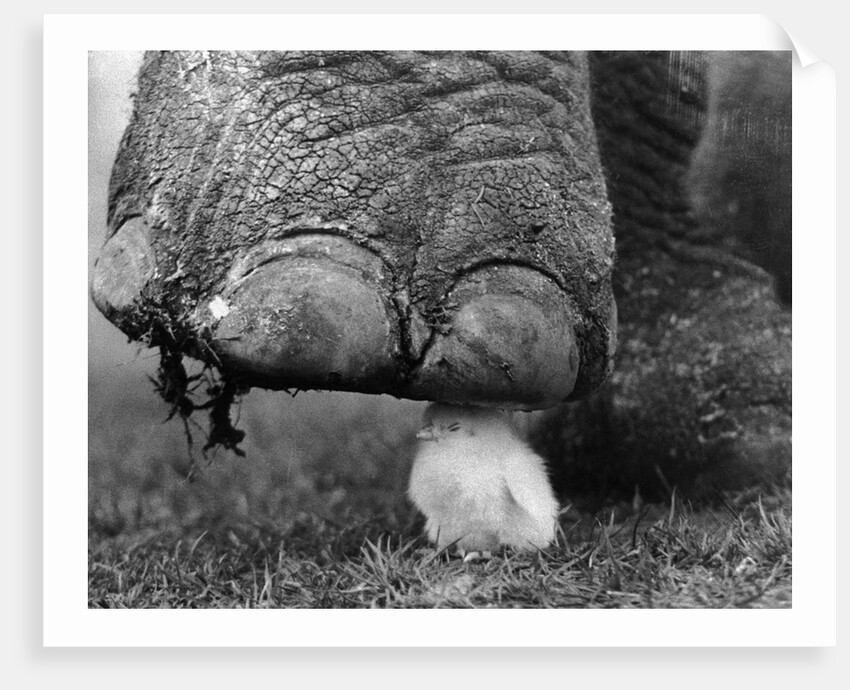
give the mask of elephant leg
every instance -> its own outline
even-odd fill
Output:
[[[723,234],[736,240],[735,253],[766,269],[775,278],[777,293],[783,303],[791,304],[791,51],[734,51],[713,53],[707,64],[708,106],[703,131],[692,158],[687,180],[694,212],[704,227],[717,234]]]
[[[534,435],[535,447],[554,459],[557,483],[601,500],[614,491],[630,496],[638,486],[643,497],[663,497],[675,488],[691,497],[708,496],[721,489],[784,481],[791,468],[791,315],[777,300],[773,276],[753,263],[752,233],[771,230],[742,230],[740,220],[763,201],[738,197],[737,223],[709,222],[686,186],[694,153],[701,136],[716,137],[712,129],[723,121],[716,94],[728,92],[730,86],[709,82],[716,74],[703,55],[655,53],[591,54],[595,120],[614,213],[618,255],[614,286],[619,310],[619,352],[611,382],[591,399],[547,413]],[[721,176],[729,169],[730,141],[718,148],[702,143],[697,155],[698,179]],[[788,108],[765,108],[759,99],[750,108],[754,123],[771,132],[784,132]],[[790,152],[781,142],[772,155],[784,161],[769,191],[779,207],[787,203],[782,175]],[[739,148],[747,149],[746,135],[739,130]],[[777,79],[790,80],[790,62]],[[738,93],[748,88],[736,83]]]

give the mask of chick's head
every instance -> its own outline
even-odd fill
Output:
[[[437,440],[444,438],[467,436],[474,436],[491,431],[510,431],[510,421],[508,415],[502,410],[487,408],[467,406],[459,406],[440,403],[432,403],[426,410],[423,417],[423,426],[417,434],[417,438],[424,440]]]

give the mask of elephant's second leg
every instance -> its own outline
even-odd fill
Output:
[[[553,540],[558,508],[542,459],[515,435],[505,414],[495,410],[434,404],[428,408],[411,474],[409,493],[411,499],[426,517],[426,529],[429,539],[440,548],[453,546],[461,551],[484,551],[506,545],[519,549],[545,548]]]
[[[769,275],[748,260],[748,253],[739,250],[738,229],[708,222],[693,213],[687,186],[688,174],[708,106],[710,123],[716,114],[707,101],[705,55],[636,52],[593,54],[594,111],[603,163],[606,170],[618,245],[618,262],[614,283],[619,315],[617,368],[607,389],[593,400],[552,412],[534,440],[554,460],[565,459],[558,472],[570,491],[595,488],[605,499],[616,489],[631,491],[638,485],[644,497],[668,494],[674,486],[692,498],[719,490],[785,480],[791,465],[791,315],[777,300]],[[790,155],[780,134],[791,126],[778,111],[770,128],[778,133],[775,161]],[[777,179],[769,194],[786,207],[784,178],[787,161],[776,169]],[[719,152],[716,164],[726,171],[728,147]],[[747,143],[745,131],[739,140],[740,148]],[[787,74],[778,76],[790,82],[790,59]],[[764,107],[755,103],[754,114]]]

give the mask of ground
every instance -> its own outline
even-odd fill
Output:
[[[696,507],[672,500],[664,504],[621,503],[587,511],[565,501],[555,545],[530,555],[507,550],[463,559],[429,547],[422,535],[423,520],[404,497],[420,404],[382,398],[315,393],[289,397],[278,393],[279,414],[268,419],[269,399],[245,405],[242,421],[255,432],[245,459],[227,453],[205,460],[198,451],[202,434],[195,430],[197,466],[192,471],[181,423],[154,418],[138,421],[139,438],[120,437],[95,447],[90,460],[89,606],[125,608],[369,607],[535,607],[630,608],[791,607],[791,499],[788,487],[731,494],[717,505]],[[171,455],[156,444],[173,433]]]

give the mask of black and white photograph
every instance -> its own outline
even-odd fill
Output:
[[[302,616],[341,610],[490,611],[586,616],[605,610],[789,612],[799,605],[792,520],[798,422],[792,408],[792,299],[800,305],[792,248],[800,60],[790,39],[714,48],[668,41],[658,47],[571,40],[442,47],[380,48],[235,41],[232,46],[196,37],[173,48],[87,49],[86,486],[86,610],[272,610]]]
[[[101,244],[93,264],[89,396],[90,605],[94,607],[786,607],[792,604],[791,519],[791,50],[785,51],[445,51],[152,51],[140,55],[90,53],[90,138],[112,136],[91,149],[92,243]],[[115,364],[147,375],[129,387]],[[135,344],[106,350],[121,332]]]

